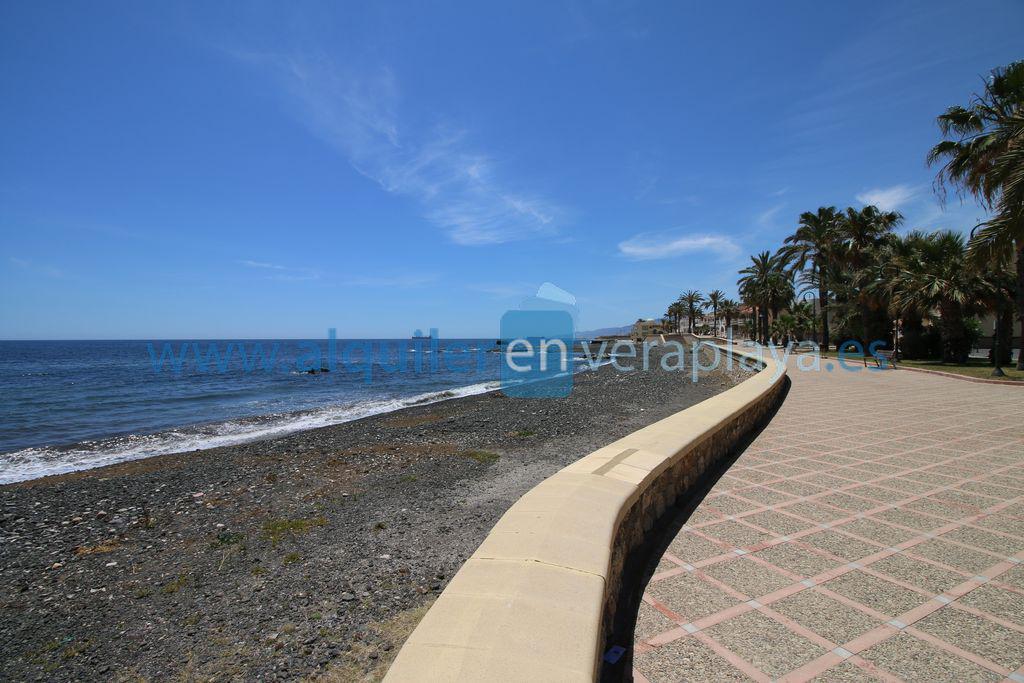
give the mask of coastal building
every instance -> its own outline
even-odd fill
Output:
[[[660,335],[665,333],[670,330],[670,325],[666,320],[650,318],[651,319],[638,319],[634,324],[631,333],[631,338],[637,341],[642,341],[648,337],[655,335]]]

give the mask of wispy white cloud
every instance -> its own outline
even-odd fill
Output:
[[[315,280],[320,278],[320,274],[317,270],[309,268],[296,268],[273,263],[250,260],[240,260],[238,263],[248,268],[264,271],[269,271],[266,278],[283,281],[300,281]]]
[[[397,80],[388,68],[359,72],[325,57],[239,52],[230,54],[243,61],[269,70],[281,85],[292,113],[312,132],[340,152],[356,170],[388,192],[415,200],[422,208],[426,218],[444,230],[454,242],[464,245],[494,244],[557,233],[558,206],[539,196],[513,187],[499,179],[494,161],[470,145],[465,131],[441,125],[422,131],[401,124],[401,98]]]
[[[51,265],[40,263],[25,259],[14,257],[9,257],[9,262],[21,269],[28,272],[52,278],[64,278],[64,272],[60,269]]]
[[[711,252],[724,257],[734,256],[740,251],[739,247],[729,236],[714,234],[695,234],[641,233],[619,243],[618,248],[621,255],[634,260],[647,260],[671,258],[686,254],[701,252]]]
[[[756,220],[757,225],[764,228],[774,227],[774,220],[780,211],[784,208],[785,204],[778,204],[763,211],[757,215]]]
[[[921,192],[922,188],[901,184],[888,187],[870,189],[856,195],[856,200],[866,205],[874,205],[884,211],[894,211],[914,200]]]

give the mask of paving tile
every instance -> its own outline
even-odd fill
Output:
[[[1024,519],[1001,513],[997,513],[985,517],[974,523],[978,526],[1024,538]]]
[[[943,681],[969,683],[993,681],[999,681],[1001,677],[965,659],[958,657],[902,632],[859,654],[866,660],[908,681],[920,681],[924,682]]]
[[[723,520],[724,515],[714,511],[708,506],[700,505],[692,512],[686,522],[689,526]]]
[[[777,622],[756,611],[752,611],[733,618],[707,629],[707,634],[756,667],[775,678],[795,669],[825,653],[823,648],[793,633]]]
[[[755,562],[742,558],[731,561],[718,563],[704,569],[704,572],[740,592],[752,597],[762,596],[795,582],[783,574]]]
[[[801,480],[814,485],[823,487],[827,489],[837,489],[849,485],[850,481],[825,473],[820,473],[801,477]]]
[[[881,546],[871,544],[831,530],[827,530],[801,538],[806,543],[849,561],[859,560],[882,550]]]
[[[913,532],[876,521],[869,518],[861,518],[845,523],[835,528],[848,533],[852,533],[884,545],[895,545],[914,538],[917,534]]]
[[[996,580],[1015,587],[1024,591],[1024,565],[1017,565],[1017,566],[1000,575]]]
[[[879,502],[874,500],[861,497],[842,492],[837,492],[815,499],[819,502],[824,503],[851,512],[864,512],[875,508],[879,506]]]
[[[872,499],[891,504],[904,502],[907,497],[906,493],[874,485],[866,485],[848,490],[847,493]]]
[[[793,534],[810,527],[807,522],[779,511],[767,510],[743,517],[744,521],[768,530],[779,536]]]
[[[780,568],[805,577],[812,577],[840,565],[836,562],[792,543],[785,543],[758,551],[755,555]]]
[[[973,492],[954,489],[937,492],[933,497],[940,500],[948,501],[980,510],[985,510],[1000,503],[1000,499],[993,497],[985,496]]]
[[[689,621],[693,621],[733,606],[740,602],[707,582],[699,579],[690,572],[649,584],[647,593],[660,602]]]
[[[857,570],[850,572],[823,584],[825,588],[891,617],[900,615],[927,601],[927,597],[888,581],[878,578]]]
[[[940,562],[959,570],[976,574],[986,570],[999,562],[1002,558],[987,553],[962,547],[937,538],[926,541],[909,548],[907,552]]]
[[[735,521],[728,520],[701,528],[701,532],[716,539],[737,547],[749,547],[768,540],[773,536],[758,531]]]
[[[940,536],[941,539],[960,542],[981,548],[1002,556],[1012,555],[1024,549],[1024,538],[1015,538],[999,535],[969,527],[962,527]]]
[[[634,639],[638,641],[644,640],[661,633],[677,627],[678,625],[659,611],[645,602],[641,602],[637,617],[634,634]]]
[[[844,661],[837,665],[832,667],[813,679],[813,683],[866,683],[880,680],[872,676],[863,669],[848,662]]]
[[[959,599],[961,603],[1024,626],[1024,595],[1011,592],[994,586],[982,585]]]
[[[786,480],[771,484],[771,488],[797,496],[809,496],[825,492],[828,489],[797,480]]]
[[[882,511],[871,515],[875,519],[908,527],[922,531],[930,531],[941,526],[946,523],[945,520],[926,515],[913,512],[905,508],[896,508]]]
[[[753,501],[758,502],[764,505],[774,505],[788,501],[794,500],[794,496],[767,488],[761,487],[737,489],[734,494]]]
[[[797,622],[838,645],[848,642],[879,625],[881,622],[855,609],[813,590],[805,590],[771,604],[772,609]]]
[[[870,565],[871,569],[937,594],[944,592],[970,578],[962,575],[925,562],[908,557],[903,554],[894,554]]]
[[[802,517],[817,523],[831,522],[846,517],[850,516],[850,513],[843,510],[839,510],[826,505],[811,501],[800,501],[780,508],[781,511]]]
[[[726,515],[736,515],[760,507],[755,503],[751,503],[727,494],[708,498],[704,500],[700,507],[709,507]]]
[[[679,568],[679,565],[665,558],[661,558],[656,566],[654,570],[654,574],[657,574],[666,571]]]
[[[982,657],[1007,669],[1014,670],[1024,664],[1024,634],[1010,629],[962,610],[947,607],[938,610],[915,624],[914,627],[962,649]]]
[[[959,519],[971,513],[950,503],[929,498],[928,497],[902,505],[902,509],[933,515],[945,520],[952,520]]]
[[[692,637],[684,637],[652,650],[636,655],[634,659],[634,667],[653,683],[676,683],[682,681],[751,681],[743,674],[707,646]]]
[[[728,552],[728,550],[706,539],[692,533],[682,532],[669,545],[668,552],[680,559],[691,564]]]

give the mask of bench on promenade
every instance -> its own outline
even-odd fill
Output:
[[[886,367],[891,367],[896,370],[896,365],[895,350],[878,350],[873,355],[877,367],[881,368]],[[865,367],[866,365],[866,355],[865,357]]]

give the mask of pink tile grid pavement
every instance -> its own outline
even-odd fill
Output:
[[[773,420],[721,478],[669,546],[644,593],[634,639],[634,676],[637,681],[738,680],[1024,681],[1024,388],[962,382],[944,377],[897,371],[802,371],[790,363],[791,389]]]

